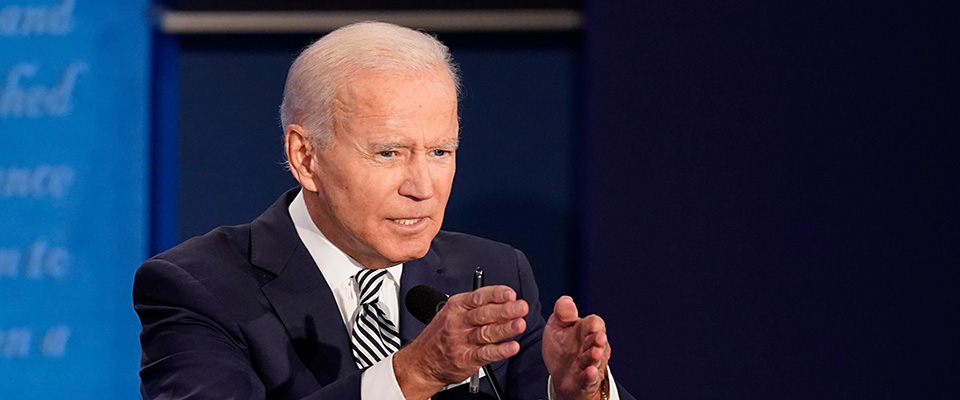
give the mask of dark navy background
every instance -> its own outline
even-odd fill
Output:
[[[717,399],[958,398],[957,289],[958,250],[956,185],[958,181],[956,69],[955,10],[929,4],[873,2],[810,2],[606,1],[586,3],[586,129],[592,166],[584,178],[589,206],[582,211],[585,222],[587,293],[591,309],[607,317],[618,373],[640,398]]]

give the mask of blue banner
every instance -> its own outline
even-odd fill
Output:
[[[0,399],[127,399],[137,397],[138,323],[129,303],[133,271],[147,255],[147,194],[149,30],[144,16],[145,0],[5,0],[0,3]]]

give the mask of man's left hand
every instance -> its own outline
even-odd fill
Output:
[[[606,333],[605,322],[596,314],[579,319],[576,305],[570,296],[563,296],[557,301],[544,329],[542,351],[544,361],[552,379],[553,388],[559,400],[576,399],[600,399],[600,387],[611,353]]]

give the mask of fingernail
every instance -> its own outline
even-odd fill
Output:
[[[522,311],[522,305],[520,302],[516,302],[513,306],[512,308],[513,312],[518,313]]]

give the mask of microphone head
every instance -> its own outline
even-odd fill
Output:
[[[447,303],[448,296],[438,289],[425,285],[419,285],[410,289],[405,298],[405,304],[410,313],[417,319],[427,325],[442,307]]]

